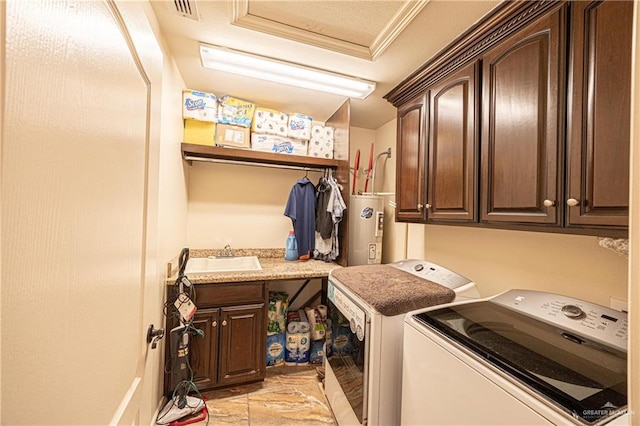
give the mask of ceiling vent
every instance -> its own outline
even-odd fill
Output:
[[[171,12],[177,15],[197,21],[199,20],[196,3],[195,0],[172,0],[168,2],[168,6]]]

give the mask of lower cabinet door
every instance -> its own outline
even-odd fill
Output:
[[[194,383],[201,389],[211,388],[217,384],[218,344],[218,337],[220,326],[219,319],[220,315],[219,308],[198,310],[194,316],[193,321],[193,326],[203,332],[203,335],[196,335],[191,337],[189,360],[194,379]]]
[[[218,384],[223,385],[262,379],[265,375],[266,363],[266,333],[264,304],[258,304],[235,307],[226,307],[221,309]]]

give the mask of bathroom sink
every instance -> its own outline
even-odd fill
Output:
[[[219,257],[197,258],[190,258],[187,263],[185,270],[186,276],[203,275],[211,275],[221,273],[229,273],[252,272],[263,270],[257,256],[239,256],[237,257]]]

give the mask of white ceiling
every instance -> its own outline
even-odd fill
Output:
[[[376,91],[365,100],[351,99],[351,126],[375,130],[395,117],[396,109],[382,97],[400,82],[498,4],[496,0],[376,0],[307,0],[285,1],[257,0],[188,0],[193,14],[192,19],[178,14],[173,0],[151,0],[152,7],[187,88],[215,93],[217,96],[228,95],[254,102],[257,106],[307,114],[317,121],[324,121],[345,101],[344,97],[243,77],[203,68],[200,61],[198,42],[219,45],[377,82]]]

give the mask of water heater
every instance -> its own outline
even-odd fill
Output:
[[[382,245],[384,214],[384,203],[382,197],[377,195],[351,195],[350,199],[348,217],[349,248],[348,251],[348,266],[374,264],[380,264],[382,259]]]

